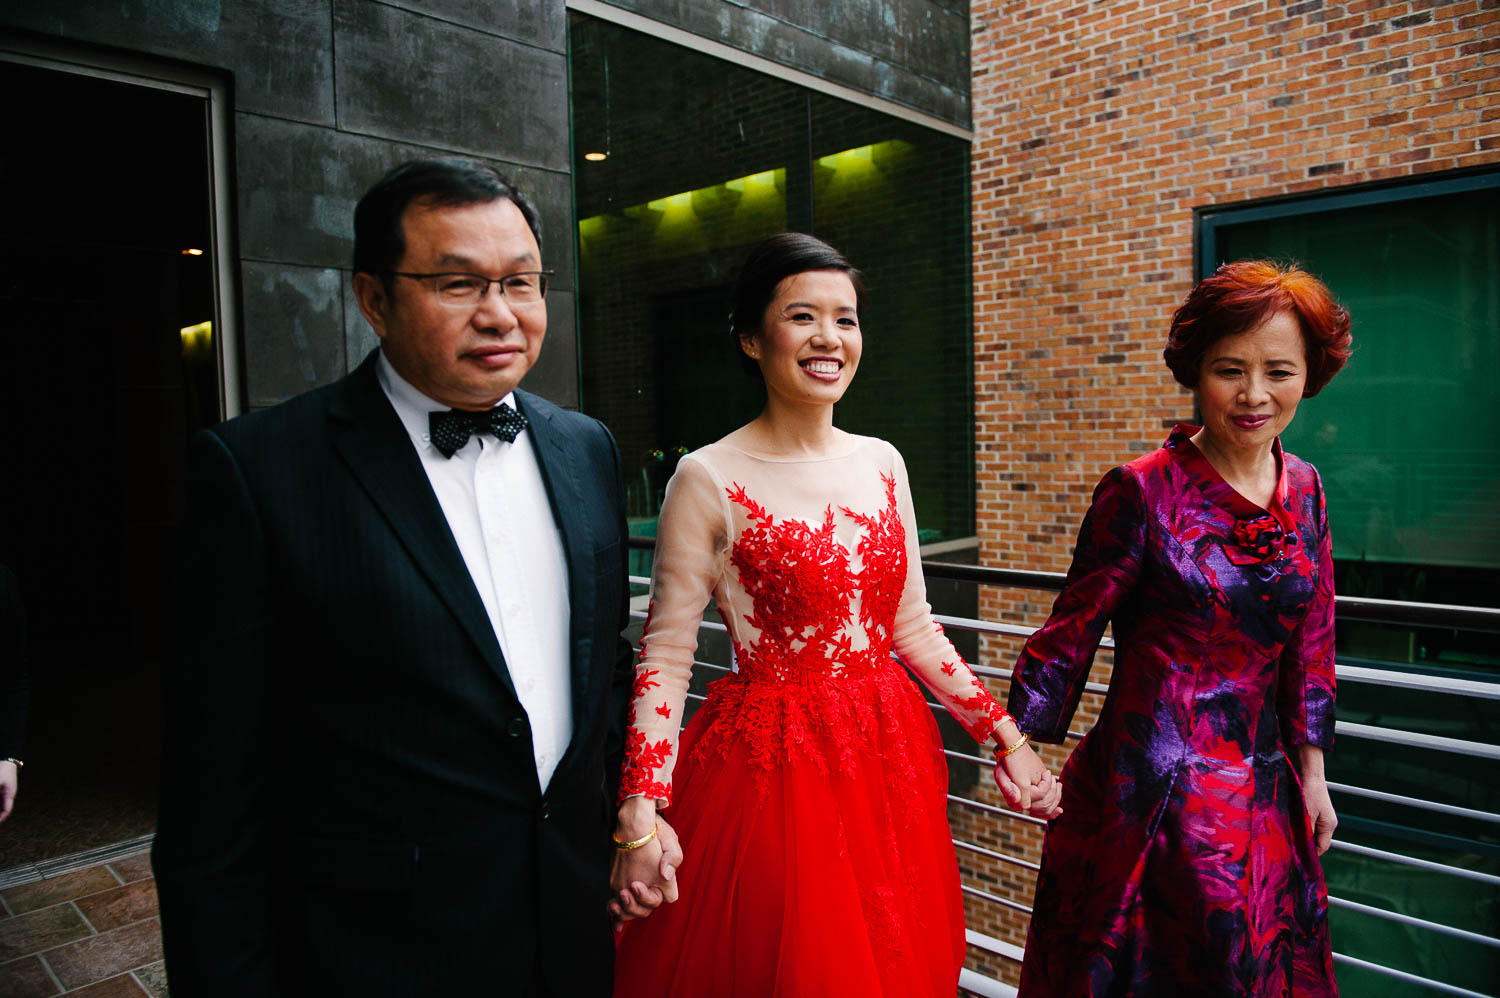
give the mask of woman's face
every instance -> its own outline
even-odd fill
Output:
[[[839,400],[853,378],[861,353],[862,341],[857,312],[857,295],[849,277],[839,270],[817,270],[796,274],[782,280],[764,315],[761,331],[741,341],[742,349],[758,362],[769,396],[798,404],[813,403],[833,404]]]
[[[1307,372],[1304,341],[1298,321],[1292,312],[1276,312],[1260,325],[1244,333],[1224,337],[1211,345],[1201,361],[1199,384],[1195,391],[1206,432],[1222,451],[1262,450],[1291,423],[1306,384]]]

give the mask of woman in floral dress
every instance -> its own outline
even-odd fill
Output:
[[[1067,582],[1046,624],[1027,641],[1015,672],[1008,703],[1023,729],[1039,741],[1062,741],[1105,626],[1113,620],[1117,660],[1100,718],[1061,771],[1064,814],[1049,825],[1020,985],[1022,998],[1241,996],[1319,998],[1336,995],[1320,854],[1328,848],[1336,821],[1323,778],[1323,754],[1334,734],[1333,568],[1325,496],[1316,468],[1281,450],[1280,439],[1302,398],[1317,394],[1349,357],[1349,319],[1322,284],[1304,271],[1261,262],[1227,264],[1195,288],[1175,315],[1164,358],[1178,381],[1195,392],[1203,426],[1178,425],[1161,448],[1110,472],[1099,485],[1081,530]]]
[[[1004,756],[994,775],[1013,806],[1052,815],[1060,790],[1007,715],[948,643],[926,603],[907,473],[900,455],[886,442],[835,429],[831,412],[855,373],[861,354],[858,275],[837,251],[809,235],[782,234],[756,247],[741,274],[732,321],[736,344],[766,383],[767,405],[757,420],[682,459],[661,509],[649,616],[642,642],[623,770],[612,910],[623,922],[616,968],[617,996],[952,996],[966,948],[959,879],[946,813],[947,770],[932,711],[891,652],[895,651],[978,741],[994,740]],[[701,617],[711,596],[733,642],[735,671],[709,685],[707,699],[678,738]],[[676,902],[648,911],[663,846],[676,833],[683,855]]]

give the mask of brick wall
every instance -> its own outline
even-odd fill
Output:
[[[1090,3],[1073,0],[975,0],[971,13],[974,123],[973,174],[977,522],[983,563],[1063,571],[1093,486],[1106,469],[1160,444],[1172,422],[1192,418],[1192,397],[1175,386],[1159,357],[1170,314],[1192,284],[1193,209],[1500,162],[1500,3],[1188,2],[1184,0]],[[1038,859],[1040,837],[1034,827],[953,810],[955,836],[989,845],[1009,839],[1027,859]],[[1040,623],[1051,604],[1047,594],[987,591],[981,599],[981,616]],[[977,866],[959,852],[970,884],[1029,903],[1033,874],[1019,867]],[[996,918],[990,905],[972,905],[970,926],[1023,944],[1024,917]],[[986,664],[1010,666],[1019,647],[1007,639],[984,647]],[[1014,982],[1016,965],[974,958],[971,965]],[[1100,698],[1086,695],[1074,729],[1090,724]],[[1094,679],[1107,678],[1107,655],[1100,658]],[[1049,761],[1060,766],[1065,752],[1048,750]]]

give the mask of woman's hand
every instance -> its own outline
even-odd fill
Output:
[[[683,857],[675,831],[656,814],[654,801],[644,798],[631,798],[622,805],[614,834],[617,841],[630,842],[645,837],[655,828],[656,836],[644,845],[632,850],[616,849],[611,875],[611,897],[607,906],[611,919],[617,923],[646,917],[661,904],[675,902],[678,896],[676,873]]]
[[[18,764],[8,759],[0,760],[0,822],[4,821],[11,813],[14,801],[18,791]]]
[[[1061,782],[1053,777],[1046,765],[1028,744],[1003,757],[997,758],[994,773],[995,782],[1009,805],[1015,810],[1049,820],[1061,815]],[[1019,730],[1007,722],[1002,729],[1001,738],[1008,738],[1007,744],[1013,744],[1020,736]]]
[[[1305,744],[1298,746],[1299,765],[1305,811],[1311,826],[1317,851],[1320,856],[1328,850],[1338,823],[1325,780],[1324,774],[1323,751],[1320,747]]]

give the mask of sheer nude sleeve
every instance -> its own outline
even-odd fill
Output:
[[[894,622],[893,648],[903,662],[951,713],[974,739],[982,744],[996,735],[999,724],[1010,716],[963,660],[946,637],[941,626],[934,620],[926,596],[920,557],[917,527],[906,468],[899,452],[891,448],[896,484],[897,500],[906,539],[907,564],[906,581]]]
[[[644,795],[669,805],[677,742],[702,614],[720,578],[727,546],[725,491],[709,467],[693,455],[684,456],[668,485],[658,523],[657,544],[653,567],[650,602],[637,666],[633,697],[628,714],[625,753],[619,799]]]

